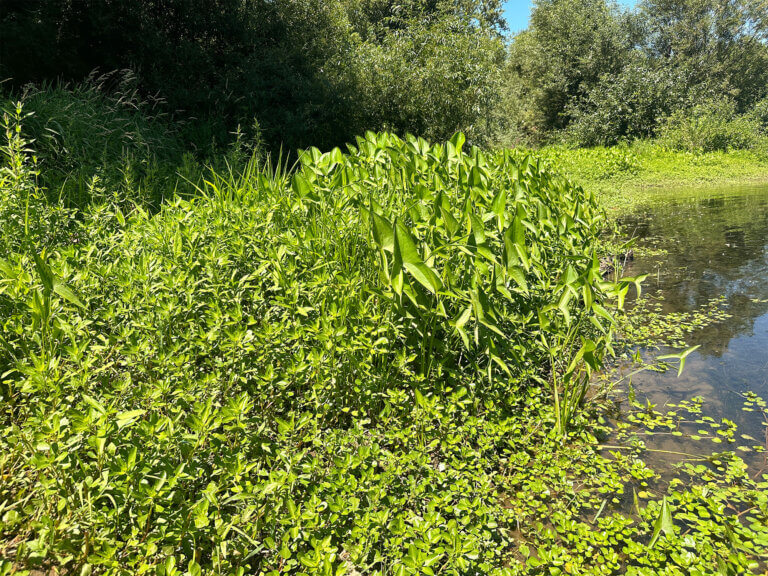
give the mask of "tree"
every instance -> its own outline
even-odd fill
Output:
[[[238,124],[251,127],[255,116],[272,148],[294,148],[315,145],[325,148],[345,143],[364,130],[383,128],[442,138],[461,128],[479,138],[498,96],[498,73],[503,54],[500,0],[348,0],[333,3],[322,0],[138,0],[130,3],[116,0],[8,0],[0,17],[4,40],[0,45],[0,78],[10,77],[13,85],[57,79],[79,81],[97,68],[104,72],[125,67],[135,70],[142,92],[162,95],[171,110],[196,121],[189,123],[197,146],[224,139]]]
[[[520,98],[528,101],[530,108],[524,115],[531,131],[544,132],[566,128],[571,119],[570,108],[574,99],[583,98],[600,80],[603,75],[618,73],[627,61],[632,45],[632,30],[628,20],[615,4],[606,0],[537,0],[533,9],[529,28],[517,36],[511,44],[509,65],[510,81]]]
[[[639,9],[647,28],[645,48],[650,57],[657,59],[660,65],[678,71],[687,78],[691,86],[715,98],[725,96],[734,99],[739,109],[744,110],[766,95],[768,88],[768,49],[765,42],[768,29],[768,5],[762,0],[644,0]]]

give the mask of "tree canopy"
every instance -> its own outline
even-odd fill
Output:
[[[504,52],[501,34],[503,25],[499,0],[412,0],[404,2],[385,0],[345,0],[339,3],[316,0],[146,0],[131,2],[91,0],[75,3],[64,0],[11,0],[0,17],[4,38],[0,50],[0,77],[10,78],[13,85],[54,80],[78,81],[95,69],[103,71],[124,68],[135,69],[142,91],[163,96],[171,109],[196,117],[222,119],[229,130],[236,124],[250,125],[254,116],[274,146],[338,145],[366,129],[395,128],[443,138],[464,127],[474,138],[483,138],[484,120],[493,105]]]
[[[188,120],[188,138],[197,146],[227,139],[236,128],[261,132],[272,149],[339,145],[368,130],[388,130],[444,140],[460,129],[477,143],[539,142],[565,137],[582,144],[608,144],[623,139],[656,136],[667,117],[707,100],[732,101],[736,115],[749,112],[768,95],[768,5],[762,0],[644,0],[632,11],[611,0],[535,0],[528,30],[506,37],[501,0],[166,0],[122,2],[115,0],[6,0],[1,16],[0,75],[5,89],[19,90],[29,82],[80,81],[94,71],[133,70],[143,95],[158,95],[177,118]]]
[[[766,43],[766,3],[758,0],[643,0],[635,11],[626,11],[610,0],[538,0],[534,5],[530,27],[515,38],[510,45],[507,84],[520,102],[516,119],[522,131],[539,138],[565,131],[582,144],[608,144],[621,138],[647,137],[655,134],[661,120],[678,110],[689,108],[704,99],[732,99],[738,111],[745,112],[765,97],[768,90],[768,47]]]

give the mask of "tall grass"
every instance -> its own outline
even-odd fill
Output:
[[[223,146],[213,141],[191,141],[189,136],[195,132],[189,124],[172,118],[162,100],[149,98],[139,93],[136,80],[130,70],[101,75],[93,74],[85,81],[74,85],[55,83],[28,87],[21,92],[0,95],[0,108],[12,112],[20,101],[23,109],[23,138],[34,145],[40,187],[50,202],[73,208],[83,208],[89,204],[118,199],[138,203],[155,211],[165,198],[195,194],[207,164],[222,171],[227,165],[240,167],[251,156],[263,156],[258,126],[248,131],[256,135],[248,139],[240,129],[231,135],[231,144]]]

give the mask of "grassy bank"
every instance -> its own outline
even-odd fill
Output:
[[[652,142],[639,142],[632,145],[576,149],[557,146],[542,148],[535,153],[572,179],[599,196],[602,205],[612,214],[620,213],[651,199],[656,195],[675,188],[700,188],[735,185],[768,183],[768,152],[761,149],[706,152],[688,152],[670,149]]]

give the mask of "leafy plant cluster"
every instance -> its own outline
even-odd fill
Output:
[[[747,434],[739,434],[735,423],[727,419],[717,420],[705,414],[702,398],[698,397],[676,403],[668,403],[663,411],[653,404],[637,402],[630,385],[629,396],[631,410],[615,423],[614,438],[625,446],[633,446],[645,454],[665,453],[680,461],[664,477],[633,482],[633,507],[641,514],[640,501],[651,500],[646,510],[657,510],[654,536],[664,531],[667,537],[665,545],[678,548],[672,556],[681,567],[690,566],[691,573],[733,574],[748,570],[760,573],[767,559],[768,530],[766,526],[768,476],[765,472],[765,455],[768,445]],[[672,452],[652,447],[655,441],[666,436],[676,437],[689,452]],[[757,461],[757,472],[731,450],[716,451],[708,454],[701,450],[703,443],[711,443],[712,447],[729,446]],[[765,417],[765,401],[751,392],[743,395],[744,411],[760,410]],[[712,556],[711,570],[695,565],[694,556]],[[657,498],[665,493],[659,508]],[[647,557],[652,562],[654,553]]]
[[[764,127],[758,110],[739,116],[732,101],[723,101],[712,101],[695,106],[687,112],[678,111],[672,114],[666,121],[660,132],[659,143],[673,149],[697,152],[726,151],[736,149],[748,149],[757,147],[760,143]]]
[[[21,98],[25,116],[23,127],[25,135],[33,144],[39,163],[41,187],[47,189],[54,203],[60,199],[71,206],[82,206],[91,201],[104,201],[97,196],[106,189],[123,197],[127,191],[145,190],[151,186],[173,190],[171,178],[183,155],[182,141],[158,108],[161,104],[138,96],[135,77],[129,72],[92,77],[80,84],[71,86],[51,85],[38,88],[29,85]],[[145,202],[150,199],[135,198]]]
[[[687,573],[725,563],[726,571],[752,570],[757,551],[730,556],[720,536],[727,509],[716,508],[702,530],[698,491],[752,498],[756,523],[765,515],[760,489],[738,473],[714,475],[626,513],[619,508],[631,482],[648,482],[656,476],[632,451],[608,455],[595,450],[608,430],[581,408],[591,388],[589,375],[612,350],[613,313],[637,278],[608,283],[600,276],[596,237],[606,220],[594,197],[521,151],[466,150],[463,135],[436,146],[418,138],[369,133],[346,151],[306,149],[294,171],[250,161],[242,171],[209,172],[195,197],[168,200],[156,215],[119,194],[101,195],[78,211],[45,203],[20,107],[9,117],[1,186],[4,249],[0,266],[0,427],[0,575],[52,571],[86,574],[500,574]],[[761,534],[759,528],[729,522],[740,541]],[[683,537],[670,527],[670,517],[695,528]]]
[[[210,174],[198,198],[167,202],[157,215],[108,197],[79,212],[60,242],[47,238],[48,230],[8,218],[3,238],[17,237],[4,254],[0,292],[2,315],[2,549],[13,570],[37,566],[101,572],[216,573],[487,571],[500,569],[510,546],[509,521],[496,480],[504,443],[524,429],[515,412],[531,415],[547,402],[558,439],[574,429],[590,373],[610,349],[612,319],[605,306],[610,295],[624,295],[629,285],[602,282],[593,245],[604,218],[593,197],[519,152],[465,151],[461,134],[443,145],[370,133],[347,152],[306,150],[295,172],[249,163],[243,174]],[[2,196],[31,202],[39,193],[31,169],[3,182]],[[21,149],[16,164],[31,161]]]
[[[617,177],[628,177],[637,173],[641,167],[641,163],[637,153],[627,144],[613,147],[573,148],[561,145],[550,146],[537,151],[538,156],[548,163],[551,168],[567,174],[583,175],[585,179],[597,181],[605,180]]]
[[[0,254],[7,254],[27,246],[29,237],[37,238],[42,245],[55,244],[67,238],[74,220],[73,212],[64,208],[59,204],[50,203],[46,197],[45,190],[39,186],[40,174],[37,157],[30,147],[32,143],[26,138],[21,125],[29,118],[29,114],[24,112],[22,103],[18,103],[9,110],[4,110],[0,126],[4,133],[4,145],[0,147],[0,155],[2,162],[0,169],[0,220],[3,224],[3,232],[0,241]]]
[[[622,340],[634,346],[665,346],[677,348],[684,348],[692,333],[703,329],[715,323],[723,321],[731,317],[727,310],[724,297],[714,298],[699,308],[690,312],[673,312],[663,311],[663,297],[641,299],[634,303],[627,314],[621,316],[619,322],[620,326],[618,330]]]

